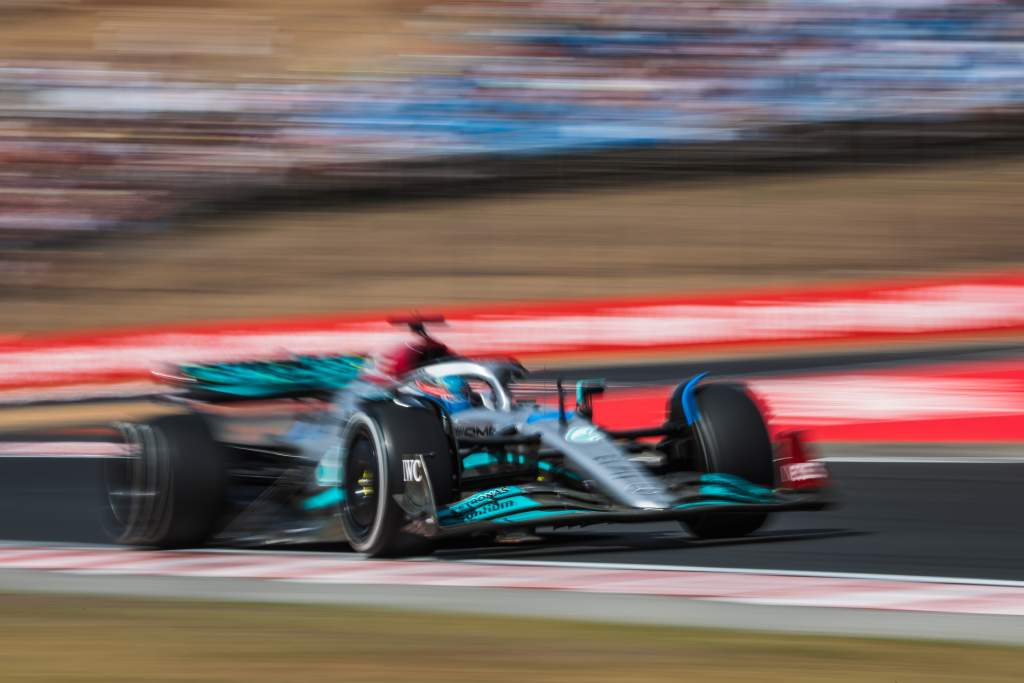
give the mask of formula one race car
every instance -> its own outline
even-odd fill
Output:
[[[235,544],[347,541],[354,550],[376,557],[429,553],[442,538],[470,535],[492,537],[523,529],[675,519],[700,538],[742,536],[759,528],[771,512],[823,508],[827,478],[823,465],[807,458],[795,434],[773,443],[758,404],[741,384],[705,382],[700,375],[680,384],[669,397],[663,424],[620,432],[594,424],[594,399],[605,389],[600,381],[578,381],[570,390],[561,383],[530,381],[524,368],[516,362],[462,358],[427,333],[425,318],[404,319],[416,336],[397,351],[377,356],[307,356],[275,361],[179,366],[159,375],[176,387],[162,398],[181,407],[178,413],[115,426],[126,446],[125,457],[109,460],[104,469],[104,501],[113,533],[121,543],[159,547],[187,547],[212,542]],[[575,406],[568,410],[566,391],[571,391]]]

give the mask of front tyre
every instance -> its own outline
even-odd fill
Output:
[[[374,557],[395,557],[428,554],[434,549],[431,540],[403,530],[410,520],[394,498],[405,493],[401,454],[425,454],[431,484],[435,493],[435,505],[450,502],[453,490],[453,460],[448,438],[436,413],[432,410],[419,407],[397,408],[393,403],[369,407],[367,412],[357,413],[350,421],[346,431],[344,456],[342,465],[345,499],[341,507],[341,521],[350,545],[356,551]]]
[[[403,533],[401,527],[404,521],[403,512],[392,499],[393,484],[390,469],[387,465],[387,454],[384,439],[378,424],[367,415],[361,414],[354,417],[350,423],[343,469],[345,499],[341,511],[342,523],[350,545],[356,551],[372,556],[396,556],[429,552],[430,548],[419,539]]]
[[[699,415],[695,426],[697,441],[697,464],[703,471],[734,475],[754,484],[769,488],[774,487],[774,449],[765,421],[757,405],[742,386],[731,384],[711,384],[697,388],[696,397]],[[769,514],[762,512],[741,513],[733,512],[708,512],[684,521],[683,525],[695,536],[706,539],[712,539],[744,536],[758,530],[766,521]]]

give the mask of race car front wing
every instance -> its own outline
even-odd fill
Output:
[[[396,500],[412,519],[406,531],[434,538],[468,535],[487,530],[542,526],[578,526],[608,522],[635,522],[677,520],[713,511],[749,513],[822,509],[830,504],[826,491],[802,491],[775,490],[755,485],[741,478],[726,474],[704,473],[677,482],[669,488],[675,499],[671,506],[662,508],[629,508],[614,504],[604,496],[548,484],[507,485],[484,490],[457,502],[438,508],[433,505],[433,495],[428,478],[407,488]]]

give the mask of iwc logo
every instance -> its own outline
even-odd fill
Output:
[[[424,477],[423,472],[423,464],[421,460],[417,459],[402,459],[403,478],[404,482],[422,482]]]
[[[601,440],[602,436],[596,427],[592,426],[581,426],[571,428],[566,434],[566,440],[570,442],[579,443],[593,443]]]

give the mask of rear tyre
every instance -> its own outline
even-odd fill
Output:
[[[103,465],[101,486],[108,529],[118,543],[165,548],[201,546],[214,534],[224,515],[227,493],[227,473],[224,450],[216,441],[205,419],[195,413],[160,417],[144,423],[119,423],[115,425],[128,447],[128,457],[107,460]]]
[[[765,421],[758,407],[742,386],[726,384],[710,384],[697,389],[696,398],[699,414],[695,427],[698,445],[697,464],[703,471],[735,475],[755,484],[769,488],[774,486],[774,449]],[[708,512],[684,521],[683,525],[696,537],[708,539],[744,536],[758,530],[766,521],[769,514],[762,512],[742,513]]]
[[[341,520],[350,545],[356,551],[374,557],[395,557],[429,554],[434,550],[430,539],[402,530],[410,521],[406,513],[395,500],[395,496],[404,494],[402,455],[423,454],[427,465],[427,473],[435,496],[434,505],[444,505],[453,498],[453,460],[449,439],[436,412],[429,408],[418,406],[400,406],[390,403],[368,406],[367,411],[353,416],[346,431],[343,470],[344,502],[341,507]]]

